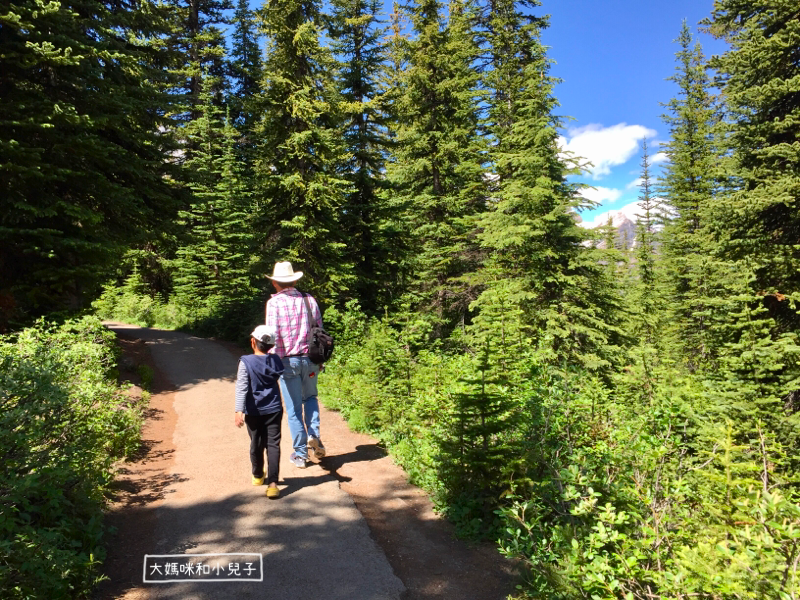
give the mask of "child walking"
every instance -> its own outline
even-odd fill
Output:
[[[284,369],[281,359],[276,355],[267,353],[275,344],[276,333],[274,329],[261,324],[252,332],[250,341],[253,354],[241,356],[239,360],[236,387],[235,424],[239,428],[246,424],[250,440],[250,457],[252,469],[252,485],[263,485],[266,476],[267,482],[266,496],[271,499],[277,499],[280,494],[277,484],[279,476],[281,425],[283,410],[278,380]],[[267,454],[267,471],[264,470],[264,450]]]

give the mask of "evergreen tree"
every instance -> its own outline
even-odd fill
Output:
[[[484,204],[484,162],[483,145],[478,133],[477,76],[472,67],[476,52],[463,6],[456,0],[449,7],[450,22],[444,25],[439,0],[423,0],[407,7],[416,36],[405,44],[407,67],[398,85],[403,93],[397,100],[398,124],[394,161],[389,168],[389,176],[409,215],[414,244],[419,250],[413,265],[416,280],[411,284],[416,304],[429,312],[435,323],[435,336],[444,337],[456,321],[465,318],[469,304],[476,297],[476,289],[456,279],[475,269],[480,256],[467,236],[471,228],[466,218],[482,211]]]
[[[261,36],[258,31],[254,13],[249,7],[248,0],[238,0],[233,20],[234,29],[231,35],[231,51],[229,71],[231,85],[228,101],[233,121],[239,129],[243,139],[240,148],[245,164],[250,168],[253,157],[254,142],[253,131],[256,117],[255,108],[255,100],[260,90],[262,75],[262,63],[261,50],[259,45]]]
[[[582,245],[587,235],[576,223],[573,212],[582,205],[575,186],[565,181],[569,170],[560,157],[557,143],[559,122],[552,112],[556,102],[552,94],[553,79],[546,75],[549,65],[540,42],[534,57],[524,69],[525,83],[518,91],[513,113],[516,117],[502,146],[496,153],[496,168],[503,176],[491,208],[480,220],[480,240],[492,252],[490,265],[502,273],[501,281],[516,305],[524,310],[524,322],[530,335],[549,361],[560,366],[578,366],[595,369],[609,366],[615,354],[614,346],[622,340],[619,325],[619,299],[598,257]],[[478,304],[494,293],[491,279]]]
[[[678,95],[665,105],[670,113],[661,117],[670,129],[670,140],[661,146],[668,158],[659,181],[659,192],[666,203],[668,214],[662,235],[664,262],[667,277],[669,312],[666,321],[671,324],[668,334],[679,348],[679,354],[691,372],[708,362],[714,354],[714,342],[709,336],[709,327],[715,319],[713,310],[709,303],[710,243],[706,230],[708,211],[715,189],[716,158],[714,148],[715,113],[710,94],[705,62],[701,46],[693,43],[690,29],[684,20],[679,39],[680,48],[676,55],[677,63],[674,75],[670,78],[678,87]]]
[[[323,302],[347,297],[354,284],[353,268],[345,252],[348,233],[341,225],[342,212],[349,186],[342,176],[346,154],[341,134],[341,101],[335,78],[335,62],[329,50],[320,45],[321,21],[319,5],[312,0],[268,0],[258,12],[262,29],[268,41],[258,125],[256,131],[260,143],[256,165],[257,230],[262,233],[260,254],[266,262],[289,260],[306,274],[306,279]]]
[[[0,236],[3,240],[0,261],[1,330],[12,313],[35,315],[49,310],[82,307],[127,243],[148,238],[177,208],[165,157],[170,150],[170,137],[159,132],[169,131],[171,99],[162,91],[171,57],[152,43],[167,32],[163,7],[145,0],[134,5],[115,2],[98,3],[79,0],[51,3],[23,0],[0,10],[0,94],[4,106],[0,118]]]
[[[231,0],[169,0],[173,15],[173,31],[168,43],[182,57],[181,64],[175,73],[179,81],[173,91],[184,95],[185,105],[182,109],[182,121],[189,122],[199,117],[203,103],[201,96],[204,90],[210,87],[215,103],[222,105],[225,85],[226,69],[224,62],[225,44],[223,32],[220,26],[228,23],[224,12],[231,9]]]
[[[653,184],[650,173],[651,166],[646,138],[642,143],[642,152],[640,194],[638,198],[638,207],[635,246],[636,264],[639,277],[641,313],[646,321],[653,318],[656,307],[655,298],[657,290],[656,271],[657,229],[662,221],[658,202],[653,193]],[[654,334],[654,327],[652,323],[645,326],[648,331],[647,335],[651,341]]]
[[[629,326],[637,342],[632,348],[629,355],[633,366],[627,374],[633,377],[650,409],[654,408],[657,386],[657,378],[663,358],[663,332],[665,320],[664,289],[664,265],[660,239],[664,218],[662,201],[654,197],[650,158],[646,139],[642,140],[642,154],[635,242],[633,250],[635,261],[635,278],[632,289],[628,295],[628,306],[632,318]]]
[[[729,129],[727,140],[734,179],[712,204],[711,230],[715,238],[715,255],[724,261],[719,273],[718,289],[725,290],[723,308],[732,319],[719,333],[728,343],[721,358],[725,366],[720,382],[732,411],[753,430],[755,421],[762,416],[787,444],[796,447],[800,430],[781,415],[800,409],[791,402],[800,386],[800,347],[797,335],[800,324],[795,298],[800,290],[800,155],[796,150],[800,132],[800,64],[797,60],[797,50],[800,46],[800,25],[795,2],[756,0],[744,4],[732,0],[716,0],[709,27],[711,33],[728,41],[732,49],[710,61],[725,99]]]
[[[339,60],[339,87],[342,97],[343,127],[348,159],[344,165],[344,176],[351,184],[342,215],[342,226],[348,233],[348,262],[355,266],[357,279],[354,291],[366,313],[374,313],[388,302],[397,286],[397,262],[398,240],[385,175],[385,157],[388,150],[387,119],[381,95],[380,82],[386,59],[386,46],[381,40],[383,32],[379,27],[378,15],[381,5],[377,0],[334,0],[329,28],[333,53]]]
[[[386,122],[388,138],[393,142],[396,138],[397,120],[399,113],[398,103],[402,95],[403,75],[406,70],[408,62],[408,50],[409,30],[408,16],[402,6],[395,2],[393,6],[393,11],[389,16],[388,38],[385,45],[386,59],[385,67],[381,72],[379,85],[381,90],[380,102]],[[391,160],[392,154],[388,153],[387,159]]]
[[[482,50],[478,65],[483,72],[482,84],[488,93],[486,129],[494,148],[499,150],[518,117],[515,113],[520,104],[516,100],[526,85],[526,67],[538,59],[540,33],[548,24],[546,17],[536,17],[531,12],[541,4],[536,0],[487,0],[478,4],[478,10],[475,16],[475,27]]]
[[[232,104],[239,103],[243,106],[251,98],[258,94],[260,90],[262,71],[261,50],[259,46],[260,38],[254,13],[249,7],[247,0],[238,0],[237,7],[234,13],[231,52],[230,69]],[[241,110],[234,114],[234,122],[242,121],[246,130],[252,123],[252,115],[246,114]]]
[[[597,228],[599,243],[595,242],[597,248],[602,251],[597,253],[605,265],[609,279],[618,283],[620,290],[629,290],[632,286],[628,285],[630,277],[630,267],[628,259],[628,244],[626,235],[622,235],[614,225],[613,219],[610,215],[605,225]]]
[[[451,505],[461,505],[462,511],[466,508],[469,512],[467,520],[476,518],[482,520],[485,526],[491,523],[493,512],[497,508],[513,462],[508,458],[519,454],[519,449],[513,435],[516,412],[513,401],[507,391],[508,379],[497,373],[487,341],[478,351],[473,373],[462,378],[463,390],[456,394],[454,410],[448,421],[448,436],[441,442],[440,475],[446,488],[447,499]]]
[[[223,123],[222,110],[213,103],[211,86],[200,95],[204,102],[201,113],[193,128],[196,132],[189,141],[195,150],[185,166],[192,177],[190,184],[192,194],[189,206],[179,214],[182,227],[182,242],[177,252],[174,277],[176,295],[180,303],[194,310],[210,302],[219,307],[236,299],[245,297],[251,291],[247,247],[251,235],[246,202],[248,195],[242,182],[235,152],[236,130],[229,121]]]

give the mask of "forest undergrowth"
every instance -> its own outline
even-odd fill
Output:
[[[746,431],[718,408],[722,397],[710,382],[689,375],[677,376],[668,365],[645,364],[642,356],[609,382],[583,371],[555,369],[533,351],[504,357],[479,346],[458,355],[415,349],[401,323],[366,318],[354,305],[327,317],[342,343],[320,382],[325,405],[341,410],[352,427],[378,436],[415,484],[425,487],[464,536],[496,540],[502,553],[523,560],[529,567],[521,598],[555,599],[668,598],[795,598],[800,591],[797,569],[800,514],[793,480],[784,474],[794,459],[768,425],[758,420]]]
[[[99,568],[105,556],[102,540],[103,518],[116,461],[134,453],[139,446],[143,412],[141,401],[123,393],[117,382],[117,350],[114,334],[106,329],[95,316],[55,324],[43,322],[0,339],[0,530],[0,588],[4,599],[15,600],[34,598],[87,598],[101,575]]]

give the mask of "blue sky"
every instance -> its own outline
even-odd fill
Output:
[[[550,27],[544,32],[544,41],[549,47],[549,57],[555,61],[551,74],[563,80],[554,91],[560,103],[559,114],[570,117],[564,132],[567,147],[592,161],[596,167],[580,180],[597,188],[583,193],[602,204],[599,208],[582,213],[584,221],[605,221],[604,213],[621,210],[628,215],[635,213],[635,202],[639,192],[636,181],[639,177],[641,156],[639,145],[643,136],[647,135],[650,155],[658,161],[659,142],[667,140],[668,132],[660,117],[665,111],[658,103],[667,101],[677,93],[674,84],[665,79],[673,74],[678,47],[673,41],[678,37],[683,19],[689,24],[707,56],[724,52],[725,44],[697,31],[697,22],[710,15],[713,0],[544,0],[540,11],[551,14]]]

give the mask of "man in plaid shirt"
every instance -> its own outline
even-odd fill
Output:
[[[320,421],[317,386],[317,378],[320,368],[308,358],[307,336],[312,325],[322,326],[321,312],[315,298],[306,295],[311,313],[311,323],[303,294],[292,285],[303,276],[303,272],[294,272],[290,262],[277,262],[270,278],[276,291],[266,303],[266,324],[277,332],[274,348],[270,350],[283,360],[284,372],[280,380],[284,394],[284,402],[294,450],[289,460],[297,467],[305,469],[309,448],[317,458],[325,457],[325,450],[320,437]]]

